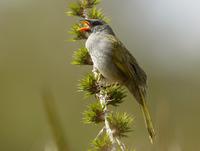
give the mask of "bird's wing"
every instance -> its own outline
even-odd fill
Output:
[[[115,36],[111,35],[106,35],[109,37],[107,37],[112,43],[112,61],[120,71],[121,72],[125,75],[128,77],[126,78],[134,77],[134,72],[132,72],[128,64],[128,59],[126,54],[127,52],[125,51],[125,47],[123,45]]]
[[[119,40],[114,36],[110,36],[108,37],[113,43],[113,49],[112,58],[114,63],[120,71],[127,75],[127,80],[130,79],[134,80],[138,85],[142,86],[146,86],[146,81],[147,77],[145,73],[141,67],[139,65],[136,60],[132,55],[126,48],[120,40]]]
[[[149,133],[149,137],[152,143],[155,137],[155,133],[151,118],[146,102],[145,98],[146,92],[146,83],[147,77],[145,73],[139,65],[136,60],[131,54],[119,40],[113,36],[110,38],[114,44],[113,50],[112,54],[113,62],[116,66],[118,70],[128,76],[127,83],[125,83],[125,84],[129,90],[133,95],[136,99],[138,103],[139,103],[142,110],[145,121],[146,126]]]

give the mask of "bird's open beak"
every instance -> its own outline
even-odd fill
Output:
[[[82,23],[83,27],[79,28],[78,31],[85,32],[86,31],[90,31],[90,23],[87,21],[81,21],[81,25]]]

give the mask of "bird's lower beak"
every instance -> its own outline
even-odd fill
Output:
[[[84,25],[84,26],[78,29],[78,31],[85,32],[86,31],[90,31],[90,23],[87,21],[82,21],[81,24]]]

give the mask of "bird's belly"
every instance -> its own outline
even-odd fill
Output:
[[[94,64],[94,67],[98,69],[101,74],[108,80],[114,82],[119,82],[119,84],[122,80],[122,78],[115,65],[112,61],[112,57],[109,57],[111,56],[104,54],[100,54],[102,55],[91,55],[92,60]]]

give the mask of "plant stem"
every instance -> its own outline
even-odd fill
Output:
[[[104,110],[104,114],[105,128],[106,132],[109,137],[109,138],[112,143],[112,147],[111,151],[116,151],[117,149],[117,142],[113,134],[113,132],[111,128],[110,124],[108,120],[108,112],[109,112],[107,108],[107,102],[106,98],[107,98],[104,94],[100,88],[100,92],[96,94],[96,95],[99,100],[101,105]],[[93,73],[95,77],[97,80],[98,83],[99,81],[99,74],[96,68],[94,67],[93,69]]]
[[[87,9],[83,9],[83,17],[87,19],[88,19],[88,14]],[[80,0],[82,1],[82,4],[84,4],[84,0]]]
[[[111,151],[116,151],[117,149],[117,142],[113,134],[113,132],[111,128],[110,124],[108,120],[108,112],[109,112],[107,108],[107,104],[105,103],[107,103],[106,96],[103,95],[101,89],[100,92],[97,94],[96,95],[99,99],[101,104],[104,109],[104,116],[105,126],[106,132],[109,137],[109,138],[112,143],[112,147]]]
[[[122,151],[125,151],[126,149],[126,148],[125,144],[121,142],[117,137],[116,140]]]
[[[105,129],[105,125],[99,132],[96,137],[95,140],[99,138],[103,133]]]
[[[120,141],[120,139],[113,135],[113,131],[108,120],[108,118],[109,114],[108,116],[109,111],[107,107],[107,104],[109,100],[106,99],[107,97],[105,93],[103,92],[101,88],[100,87],[100,92],[96,94],[96,96],[99,100],[101,105],[104,110],[104,117],[105,125],[99,133],[96,138],[100,136],[103,132],[105,129],[107,134],[108,135],[111,142],[112,142],[112,146],[111,151],[117,151],[117,145],[119,145],[119,146],[121,150],[121,151],[125,151],[126,149],[125,145]],[[100,76],[101,78],[100,72],[99,74],[97,70],[94,66],[92,71],[95,77],[96,80],[97,78],[97,83],[100,83]]]

